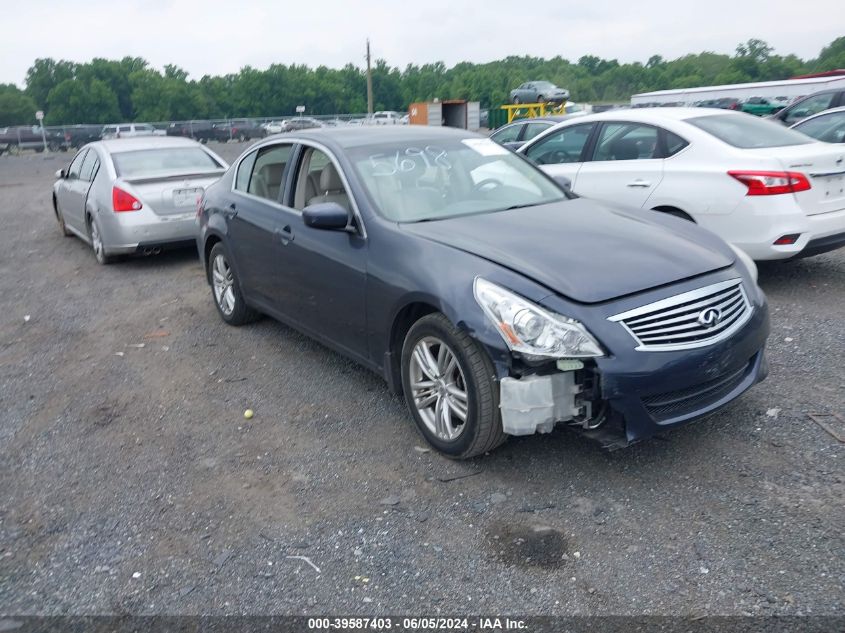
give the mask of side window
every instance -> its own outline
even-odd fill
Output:
[[[830,143],[841,143],[845,142],[845,111],[841,111],[823,115],[797,125],[794,129],[818,140]]]
[[[89,150],[81,166],[80,170],[79,179],[91,182],[96,173],[96,169],[99,165],[97,153],[93,150]]]
[[[297,174],[294,201],[294,207],[300,210],[307,206],[324,202],[335,202],[350,211],[350,203],[348,195],[339,173],[327,154],[320,150],[313,148],[306,148]]]
[[[276,202],[278,201],[281,188],[283,175],[293,147],[290,143],[289,144],[274,145],[260,149],[257,154],[247,190],[250,194]]]
[[[78,179],[80,176],[81,167],[87,154],[89,150],[86,149],[78,153],[71,163],[68,169],[68,173],[67,177],[70,179]]]
[[[581,162],[581,155],[594,127],[595,123],[587,123],[563,128],[544,137],[526,151],[526,155],[538,164],[556,164]]]
[[[593,160],[599,161],[649,159],[659,157],[658,138],[658,128],[639,124],[621,123],[607,123],[603,125],[597,144]]]
[[[521,140],[527,141],[535,137],[550,127],[547,123],[527,123]]]
[[[827,93],[809,97],[787,109],[786,114],[783,120],[786,124],[791,124],[817,113],[830,108],[836,93]]]
[[[519,123],[517,124],[509,125],[494,133],[491,138],[498,143],[514,142],[518,140],[519,134],[524,125],[524,124]]]
[[[119,126],[118,131],[121,132],[127,132],[131,131],[131,126],[127,125],[123,126]]]
[[[688,145],[688,142],[684,139],[671,132],[664,130],[666,149],[664,157],[668,158],[676,154]]]
[[[247,192],[250,179],[257,155],[257,151],[254,151],[242,160],[238,167],[235,184],[235,189],[243,192]]]

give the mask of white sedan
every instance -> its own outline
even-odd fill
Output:
[[[574,192],[584,196],[669,213],[698,223],[749,254],[755,260],[785,259],[819,254],[845,245],[845,150],[747,114],[699,108],[626,109],[586,116],[556,125],[518,150],[551,175],[570,178]]]

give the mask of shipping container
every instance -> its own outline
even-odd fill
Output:
[[[409,110],[409,120],[412,125],[442,126],[453,127],[463,129],[477,130],[480,126],[480,103],[463,100],[448,100],[444,101],[421,102],[411,104]]]

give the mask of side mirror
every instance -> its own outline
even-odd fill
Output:
[[[67,176],[64,169],[60,169],[55,172],[55,175],[56,179],[63,179]]]
[[[570,193],[572,192],[572,183],[571,179],[565,176],[561,175],[552,176],[553,178],[561,188]]]
[[[345,230],[349,225],[349,212],[342,206],[335,202],[322,202],[307,206],[302,210],[302,215],[305,225],[313,228],[327,230]]]

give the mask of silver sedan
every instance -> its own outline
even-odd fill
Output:
[[[67,167],[58,171],[53,189],[54,212],[64,235],[75,235],[90,245],[98,262],[102,264],[110,263],[116,256],[137,253],[149,255],[171,246],[188,245],[194,242],[196,227],[195,219],[197,202],[206,188],[220,177],[228,167],[227,163],[215,153],[193,140],[174,137],[148,137],[101,141],[84,145]]]

